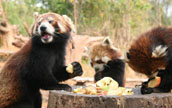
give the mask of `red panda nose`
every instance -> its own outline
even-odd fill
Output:
[[[95,71],[98,72],[99,70],[99,68],[95,68]]]
[[[47,27],[45,26],[41,26],[40,29],[42,31],[46,31]]]

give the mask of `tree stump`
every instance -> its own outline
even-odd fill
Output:
[[[62,91],[51,91],[49,95],[49,99],[48,108],[172,108],[172,94],[170,93],[156,93],[145,95],[141,95],[139,91],[140,91],[139,88],[133,90],[135,94],[130,96],[120,96],[122,97],[116,96],[103,96],[93,95],[75,94],[70,92]]]

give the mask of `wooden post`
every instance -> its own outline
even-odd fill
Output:
[[[162,18],[161,9],[161,5],[160,0],[157,1],[158,9],[157,13],[158,17],[158,25],[161,26],[162,25],[162,21],[161,16]]]
[[[76,0],[74,0],[73,7],[74,5],[74,22],[76,29],[76,34],[77,32],[77,5]]]

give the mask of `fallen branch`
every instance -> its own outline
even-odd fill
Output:
[[[4,28],[1,24],[0,26],[0,32],[6,33],[9,32],[9,29],[5,27]]]
[[[16,47],[20,48],[30,39],[27,37],[25,37],[21,35],[13,37],[16,39],[14,40],[16,41],[12,42],[12,46],[13,45]]]
[[[25,29],[29,36],[31,36],[31,32],[28,25],[24,22],[23,24],[25,28]]]

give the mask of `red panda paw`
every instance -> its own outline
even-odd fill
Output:
[[[73,67],[73,73],[71,75],[73,76],[71,77],[80,76],[84,73],[83,72],[82,68],[79,62],[74,62],[72,63]]]
[[[141,94],[149,94],[153,93],[153,88],[146,87],[142,86],[141,89]]]

